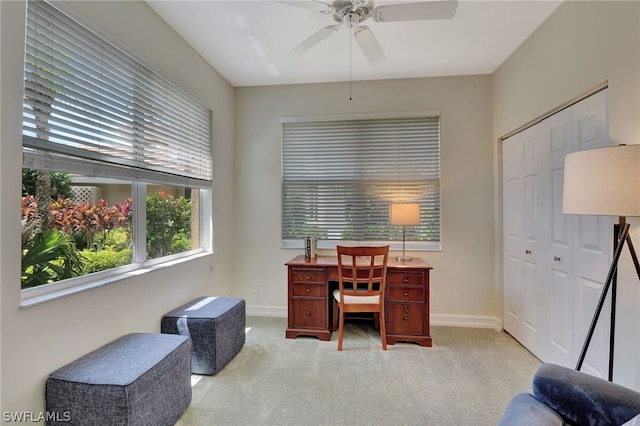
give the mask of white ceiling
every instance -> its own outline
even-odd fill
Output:
[[[504,0],[500,1],[460,0],[455,18],[448,20],[440,20],[378,23],[370,19],[365,22],[375,34],[388,59],[383,64],[371,66],[345,27],[341,29],[299,57],[288,56],[287,52],[312,34],[324,27],[335,23],[330,15],[274,1],[168,0],[147,0],[148,4],[224,77],[235,87],[246,86],[360,80],[483,74],[490,74],[555,10],[562,0]],[[375,6],[396,3],[418,2],[422,0],[373,1]]]

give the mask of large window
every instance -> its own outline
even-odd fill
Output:
[[[96,273],[115,274],[210,249],[211,128],[211,110],[142,61],[126,53],[46,2],[28,1],[25,52],[25,83],[23,115],[23,192],[22,211],[23,241],[22,289],[30,288],[70,279],[83,283],[96,278]]]
[[[438,249],[440,240],[440,135],[439,116],[436,112],[379,117],[282,117],[282,238],[284,247],[296,247],[307,236],[315,237],[323,247],[332,247],[339,241],[402,241],[402,227],[389,225],[389,204],[395,202],[411,202],[420,204],[420,225],[406,227],[406,237],[414,249]]]

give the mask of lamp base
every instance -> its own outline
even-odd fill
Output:
[[[398,261],[411,261],[414,259],[410,256],[397,256],[396,259]]]

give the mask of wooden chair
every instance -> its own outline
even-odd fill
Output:
[[[342,351],[345,313],[353,313],[372,312],[379,325],[383,350],[387,350],[384,308],[385,286],[389,248],[388,246],[374,247],[359,246],[353,247],[337,246],[339,288],[333,291],[334,303],[334,319],[336,310],[339,310],[339,326],[338,351]]]

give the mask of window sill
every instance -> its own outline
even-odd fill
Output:
[[[20,307],[25,308],[31,307],[45,302],[99,287],[133,277],[143,275],[150,272],[162,269],[199,258],[212,254],[211,252],[199,251],[198,252],[182,257],[151,265],[143,265],[137,268],[113,274],[108,276],[81,282],[62,282],[30,288],[21,291],[22,297]]]

